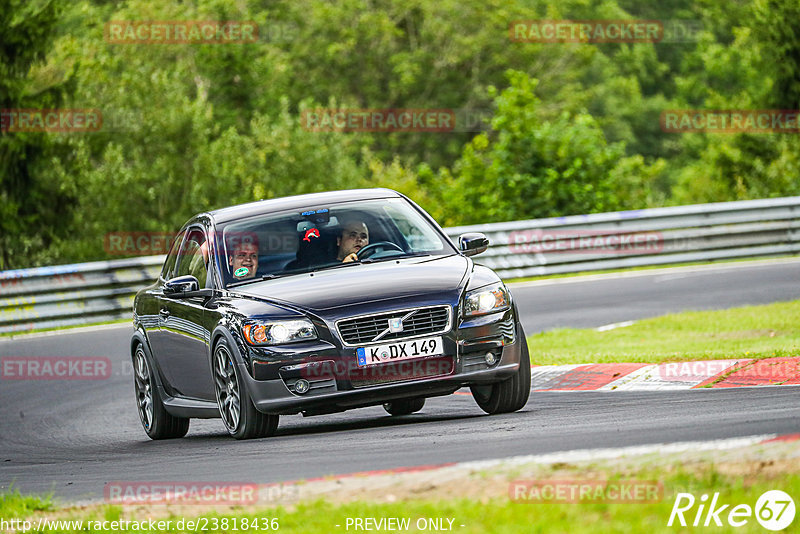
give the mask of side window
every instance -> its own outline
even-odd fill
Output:
[[[188,275],[194,276],[198,279],[200,288],[205,287],[206,283],[208,259],[209,255],[208,248],[204,231],[199,228],[190,228],[178,255],[177,264],[173,277]]]
[[[177,235],[172,243],[168,254],[161,272],[161,276],[163,279],[168,280],[173,277],[172,274],[174,270],[177,258],[179,248],[185,235],[185,231]]]

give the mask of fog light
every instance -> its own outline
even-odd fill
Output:
[[[309,382],[304,379],[300,379],[295,382],[294,387],[295,392],[299,394],[305,394],[309,389]]]
[[[497,361],[495,354],[491,352],[487,352],[485,356],[485,361],[489,366],[494,365]]]

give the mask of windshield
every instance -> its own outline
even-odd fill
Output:
[[[415,208],[402,198],[352,202],[323,206],[310,206],[304,210],[267,214],[227,223],[218,227],[220,266],[226,286],[267,278],[412,256],[454,254],[455,249]]]

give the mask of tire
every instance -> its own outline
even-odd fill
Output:
[[[480,408],[488,414],[494,414],[514,412],[526,406],[530,394],[531,380],[530,358],[525,335],[519,323],[517,327],[518,335],[518,342],[522,343],[519,369],[515,375],[501,382],[488,385],[477,385],[469,386],[476,402]]]
[[[409,415],[422,409],[425,403],[425,397],[420,398],[406,399],[398,400],[383,404],[384,409],[392,416]]]
[[[155,374],[141,343],[136,346],[132,357],[134,372],[134,384],[137,401],[137,408],[142,426],[149,437],[154,440],[181,438],[188,432],[190,419],[173,416],[166,411],[155,380]]]
[[[226,428],[232,437],[239,440],[268,437],[275,434],[280,416],[259,412],[255,407],[240,373],[238,366],[227,341],[223,337],[217,344],[214,350],[212,362],[212,370],[217,401],[221,417]]]

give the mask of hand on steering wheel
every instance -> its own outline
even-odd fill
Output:
[[[370,244],[362,248],[358,251],[356,255],[359,260],[371,257],[373,255],[381,249],[391,249],[396,250],[402,253],[404,251],[401,247],[394,243],[386,241],[382,241]]]

